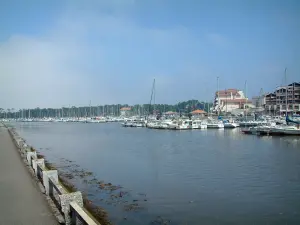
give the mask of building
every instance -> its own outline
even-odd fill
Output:
[[[300,83],[298,82],[294,82],[286,86],[283,86],[277,87],[274,93],[270,93],[264,96],[266,98],[264,107],[266,112],[270,114],[285,114],[286,111],[295,113],[299,113],[300,111]],[[288,107],[285,106],[288,105]]]
[[[250,104],[251,106],[251,101],[248,100],[242,91],[235,89],[229,89],[225,90],[221,90],[217,92],[216,92],[215,96],[213,112],[227,112],[231,113],[233,111],[237,109],[243,109],[249,107]]]
[[[206,114],[208,113],[203,110],[198,109],[191,112],[191,113],[193,117],[205,117],[203,116],[208,115]]]
[[[131,115],[131,108],[129,107],[122,107],[120,110],[120,115],[126,117]]]
[[[263,105],[265,109],[265,111],[266,111],[270,114],[274,114],[275,111],[276,113],[276,94],[274,93],[269,93],[265,95],[264,96],[265,100],[265,104]]]
[[[278,87],[275,92],[276,94],[276,107],[277,111],[281,113],[286,112],[286,110],[289,112],[299,112],[300,108],[300,83],[296,82],[292,83],[287,86],[283,87]],[[286,105],[288,105],[287,109],[286,106]]]
[[[266,99],[265,95],[261,95],[263,96],[256,96],[252,97],[252,103],[255,108],[259,108],[264,106],[266,103]]]

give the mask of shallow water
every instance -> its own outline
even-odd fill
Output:
[[[243,135],[238,129],[232,130],[196,130],[180,131],[158,130],[142,128],[123,128],[118,123],[104,124],[60,123],[17,123],[17,128],[20,134],[24,138],[49,160],[59,166],[77,164],[78,168],[93,172],[93,176],[86,178],[75,177],[73,180],[80,189],[88,193],[91,199],[109,212],[110,218],[115,224],[171,224],[300,224],[300,137],[262,137]],[[85,181],[94,178],[124,187],[113,192],[104,191],[94,184]],[[133,202],[139,205],[141,209],[130,211],[124,211],[125,205]],[[120,191],[128,194],[120,199],[112,200],[108,198],[113,194],[118,195]],[[71,171],[68,167],[59,170]]]

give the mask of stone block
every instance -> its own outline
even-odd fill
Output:
[[[83,207],[83,202],[82,193],[78,191],[76,192],[65,194],[59,195],[61,207],[63,213],[65,218],[65,223],[66,225],[70,225],[72,221],[71,222],[70,209],[70,203],[72,202],[76,202],[78,206]]]
[[[22,146],[24,141],[22,140],[24,139],[18,138],[16,139],[15,139],[18,147],[21,148],[21,146]]]
[[[22,148],[21,151],[23,154],[28,154],[26,153],[31,151],[31,150],[29,146]]]
[[[45,188],[46,192],[47,196],[48,195],[52,194],[50,188],[49,182],[49,178],[52,177],[53,181],[54,179],[57,184],[58,182],[58,174],[57,170],[50,170],[46,171],[43,171],[43,184]]]
[[[72,224],[81,225],[85,224],[92,225],[97,225],[97,223],[86,213],[82,207],[78,206],[75,202],[71,202],[70,204],[71,208],[71,214],[72,216],[71,221],[72,219]]]
[[[37,166],[39,164],[43,170],[45,168],[45,164],[44,159],[33,159],[32,162],[32,166],[34,170],[36,177],[37,175],[37,171],[38,173]]]
[[[31,166],[31,158],[34,157],[32,158],[37,159],[37,153],[35,152],[27,152],[27,158],[26,156],[29,165]]]

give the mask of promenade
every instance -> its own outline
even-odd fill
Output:
[[[0,123],[0,225],[56,225],[58,224],[50,209],[46,200],[39,188],[22,161],[20,155],[13,142],[6,128]]]

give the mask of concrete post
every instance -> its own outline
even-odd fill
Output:
[[[58,174],[57,170],[50,170],[46,171],[43,171],[43,184],[45,188],[46,192],[46,193],[48,196],[53,193],[50,192],[52,192],[52,188],[50,188],[49,179],[51,176],[58,184]]]
[[[59,195],[60,200],[61,204],[62,211],[64,214],[65,220],[65,224],[67,225],[71,225],[72,220],[71,222],[70,209],[70,203],[74,201],[75,202],[81,207],[83,207],[83,200],[81,192],[77,191],[79,192],[74,192],[72,193]]]
[[[41,167],[42,168],[44,169],[45,167],[44,159],[33,159],[32,162],[32,166],[34,170],[36,177],[38,175],[37,172],[38,174],[37,165],[38,163]]]
[[[35,160],[37,157],[37,153],[35,152],[27,152],[27,160],[29,165],[31,166],[31,157],[34,157]]]
[[[19,148],[21,148],[21,144],[22,145],[24,141],[20,138],[19,138],[15,140],[17,141],[16,142]]]
[[[26,154],[28,154],[26,153],[31,151],[29,147],[27,147],[29,146],[25,147],[21,149],[21,153]]]

